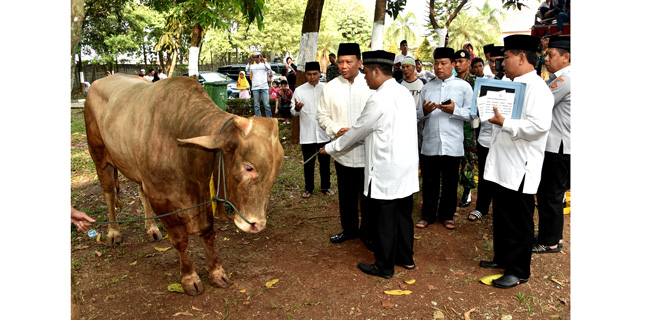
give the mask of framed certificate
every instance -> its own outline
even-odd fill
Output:
[[[524,83],[482,78],[477,78],[475,83],[471,111],[471,115],[478,115],[482,122],[494,116],[493,107],[497,107],[501,115],[507,119],[520,119],[522,111],[524,98],[525,94],[526,84]]]

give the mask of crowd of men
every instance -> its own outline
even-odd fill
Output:
[[[375,262],[357,264],[364,273],[385,278],[393,277],[395,265],[410,270],[415,268],[413,245],[414,227],[425,228],[438,221],[450,231],[457,227],[454,221],[457,206],[466,207],[471,204],[471,189],[477,189],[476,206],[466,218],[475,222],[486,216],[492,203],[494,259],[480,262],[480,267],[504,269],[504,276],[493,281],[494,287],[510,288],[529,280],[531,254],[558,252],[562,249],[563,196],[569,185],[570,151],[570,39],[556,36],[545,39],[543,58],[550,78],[544,80],[538,72],[540,39],[525,34],[505,37],[503,46],[488,45],[484,47],[485,60],[475,55],[471,44],[459,50],[443,47],[435,48],[433,74],[422,69],[422,63],[409,54],[407,41],[402,41],[398,55],[381,50],[362,52],[357,43],[340,43],[337,55],[331,54],[326,83],[320,83],[320,64],[315,61],[305,63],[306,82],[297,88],[291,100],[291,114],[300,117],[300,141],[305,162],[305,191],[302,198],[309,198],[314,191],[314,169],[316,152],[320,165],[321,192],[332,197],[336,193],[330,189],[329,160],[333,157],[338,184],[338,197],[342,231],[329,239],[334,244],[358,238],[375,254]],[[477,77],[524,83],[523,106],[520,118],[504,117],[496,106],[492,117],[483,118],[471,111]],[[415,226],[412,218],[413,194],[419,190],[418,166],[422,177],[422,216]],[[539,235],[534,235],[535,194],[537,198],[539,217]],[[461,198],[457,203],[458,183],[464,188]],[[478,184],[473,177],[478,166]]]

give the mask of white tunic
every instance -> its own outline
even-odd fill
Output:
[[[418,153],[416,123],[415,104],[409,91],[391,78],[382,84],[370,98],[358,119],[351,129],[338,139],[326,145],[325,149],[330,155],[334,156],[365,140],[365,154],[364,195],[368,196],[368,187],[372,184],[371,198],[376,199],[388,200],[404,198],[419,190],[418,173]]]
[[[494,124],[490,149],[486,161],[484,175],[485,179],[496,183],[510,190],[518,190],[525,175],[525,180],[522,193],[535,195],[540,181],[546,143],[551,123],[553,103],[553,95],[544,81],[533,71],[512,80],[516,82],[526,83],[526,88],[521,119],[505,119],[502,127]]]
[[[337,77],[326,84],[323,90],[323,94],[318,105],[317,116],[317,120],[320,126],[331,139],[335,139],[339,130],[343,128],[349,128],[355,123],[370,96],[374,91],[369,88],[362,73],[359,73],[355,78],[352,84],[342,76]],[[362,145],[360,145],[334,156],[334,160],[347,167],[363,167],[365,162],[364,149]]]
[[[322,128],[318,124],[316,117],[317,109],[325,84],[320,82],[315,86],[314,86],[307,82],[302,85],[297,87],[291,100],[291,107],[290,111],[293,116],[300,116],[300,144],[309,144],[326,142],[330,141],[330,139]],[[298,111],[296,111],[295,106],[296,100],[305,105]]]

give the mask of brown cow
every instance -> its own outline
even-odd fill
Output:
[[[117,74],[94,82],[87,96],[84,113],[89,150],[94,162],[109,212],[109,221],[115,221],[116,190],[115,170],[119,170],[127,178],[138,183],[139,194],[147,217],[164,214],[197,205],[210,199],[209,183],[213,167],[213,157],[218,150],[223,150],[225,162],[226,190],[229,199],[250,224],[235,214],[234,221],[242,231],[254,233],[264,229],[271,187],[284,161],[284,153],[278,138],[278,125],[275,119],[252,117],[248,119],[232,115],[218,108],[195,79],[184,77],[175,77],[152,83],[137,76]],[[210,283],[219,287],[227,287],[232,283],[219,262],[214,247],[214,236],[212,206],[208,204],[160,219],[167,230],[173,245],[180,256],[183,289],[190,295],[202,294],[203,285],[186,253],[189,234],[200,235],[204,242]],[[121,243],[118,224],[110,224],[107,241],[111,244]],[[160,232],[152,220],[147,220],[147,231],[150,240],[161,240]],[[219,203],[219,212],[224,213],[223,203]]]

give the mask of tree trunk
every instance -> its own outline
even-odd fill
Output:
[[[387,2],[386,0],[376,0],[376,3],[374,15],[374,20],[373,24],[371,46],[371,50],[381,50],[383,47],[383,39],[385,18]]]
[[[304,15],[298,57],[296,62],[298,69],[296,73],[296,88],[305,82],[304,72],[306,62],[310,62],[315,60],[317,53],[318,37],[323,7],[325,0],[308,0]],[[296,144],[299,143],[300,124],[299,123],[299,116],[294,116],[292,120],[292,127],[291,142]]]
[[[76,85],[76,79],[77,77],[75,65],[75,55],[79,50],[79,45],[82,35],[82,27],[84,19],[84,0],[71,0],[71,49],[70,72],[71,70],[70,79],[70,90],[73,91],[78,88]]]
[[[188,75],[194,78],[198,78],[198,63],[200,51],[200,47],[202,39],[202,35],[203,29],[199,23],[195,23],[192,31],[188,63]]]
[[[176,63],[177,57],[178,54],[176,48],[174,51],[173,49],[172,60],[170,64],[170,69],[168,73],[168,77],[172,77]]]
[[[158,52],[158,56],[161,70],[165,70],[165,63],[163,54],[162,50]]]
[[[438,47],[444,47],[445,45],[445,38],[447,34],[447,29],[445,28],[436,28],[435,30],[438,37]]]

